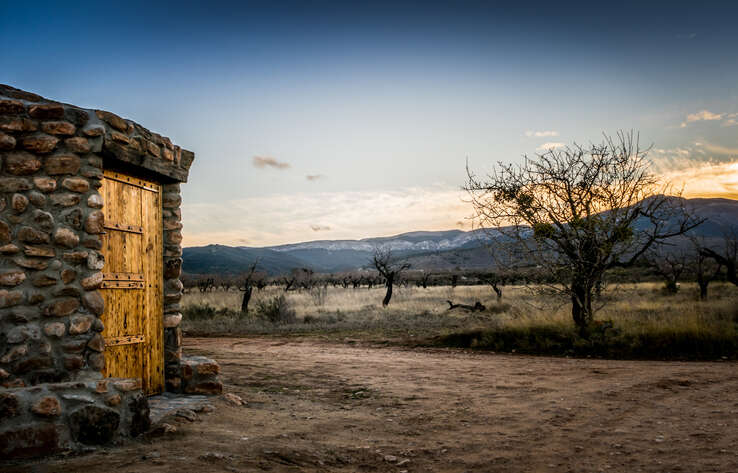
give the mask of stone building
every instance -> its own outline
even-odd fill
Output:
[[[145,432],[149,427],[148,396],[167,391],[204,394],[219,393],[218,365],[210,359],[181,357],[181,241],[180,184],[186,182],[194,154],[173,144],[169,139],[107,111],[83,109],[0,84],[0,458],[32,457],[77,449],[86,444],[106,443]]]

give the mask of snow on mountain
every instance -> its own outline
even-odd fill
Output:
[[[358,240],[322,240],[274,246],[268,248],[280,252],[289,252],[297,250],[304,250],[319,249],[331,251],[349,250],[370,252],[379,247],[384,248],[388,247],[392,250],[401,252],[408,251],[434,251],[454,249],[480,243],[485,240],[489,239],[489,235],[483,231],[477,230],[466,232],[458,230],[427,232],[412,232],[389,237],[369,238]]]

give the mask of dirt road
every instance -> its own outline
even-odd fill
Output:
[[[100,472],[315,471],[465,472],[590,471],[738,472],[738,364],[725,362],[703,363],[580,360],[438,350],[401,349],[282,339],[213,339],[186,339],[187,351],[214,357],[220,362],[226,390],[242,397],[248,405],[238,408],[219,398],[213,402],[215,411],[177,425],[177,431],[153,439],[133,441],[117,448],[102,449],[83,456],[17,466],[8,471]]]

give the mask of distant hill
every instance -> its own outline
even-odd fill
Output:
[[[248,248],[232,247],[221,245],[210,245],[202,247],[183,248],[183,271],[190,274],[237,274],[248,270],[253,263],[258,260],[259,264],[259,269],[265,271],[271,275],[282,274],[293,268],[306,266],[303,261],[288,254],[274,251],[267,248]]]
[[[480,269],[490,267],[490,257],[484,243],[491,238],[489,233],[483,230],[465,231],[451,230],[446,231],[423,231],[406,233],[390,237],[369,238],[358,240],[322,240],[260,248],[213,245],[185,248],[183,252],[183,271],[192,274],[209,274],[213,273],[236,274],[245,271],[258,259],[260,269],[272,275],[287,273],[292,269],[302,267],[325,273],[349,271],[369,266],[374,247],[389,246],[397,254],[405,257],[415,269]],[[717,241],[721,238],[723,227],[738,224],[738,201],[727,199],[689,199],[686,204],[695,215],[708,220],[696,230],[696,234]]]

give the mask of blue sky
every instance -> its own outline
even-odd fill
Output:
[[[405,231],[467,228],[471,209],[459,189],[464,181],[466,160],[481,173],[496,161],[514,162],[547,146],[600,139],[603,130],[638,129],[645,144],[653,144],[654,169],[683,184],[688,194],[738,196],[738,36],[736,3],[620,2],[616,4],[529,2],[524,5],[486,2],[413,3],[297,2],[179,2],[169,5],[152,2],[0,2],[0,81],[50,98],[82,106],[107,109],[166,135],[197,154],[188,185],[184,186],[185,245],[213,243],[256,246],[316,239],[353,238],[386,235]]]

